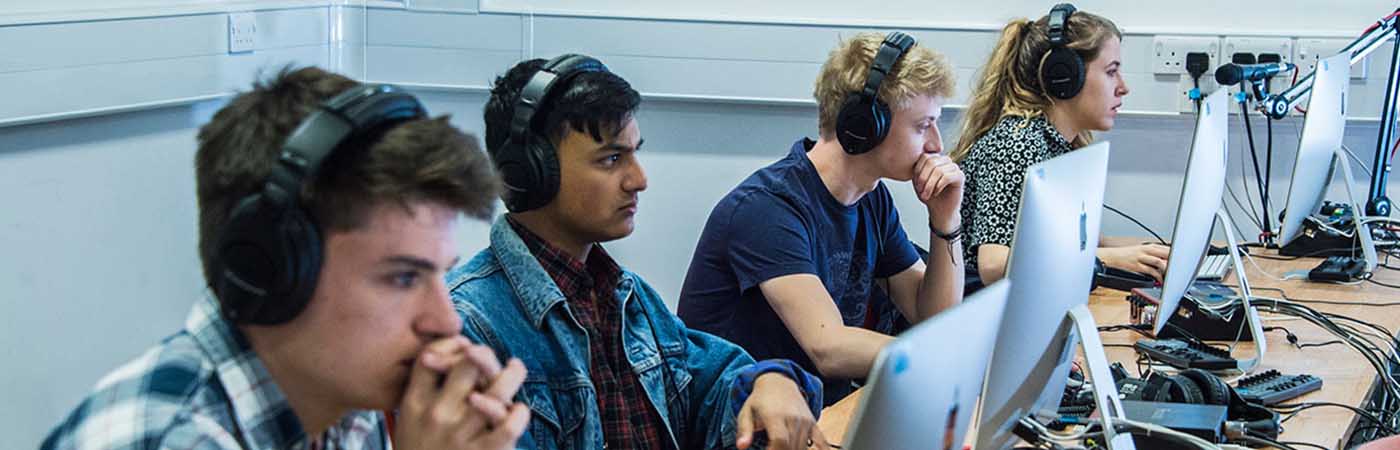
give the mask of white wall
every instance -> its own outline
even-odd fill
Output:
[[[4,192],[4,213],[0,215],[0,300],[0,397],[6,400],[0,411],[0,448],[32,448],[102,375],[177,329],[202,285],[195,246],[195,210],[192,163],[195,128],[202,120],[191,106],[120,115],[0,129],[0,192]]]
[[[521,58],[579,50],[600,57],[645,94],[640,121],[649,145],[641,156],[652,182],[642,201],[635,235],[607,246],[623,264],[641,273],[674,305],[691,252],[710,207],[746,174],[784,155],[794,139],[815,133],[815,108],[809,93],[817,68],[840,36],[896,24],[951,56],[961,83],[954,104],[963,100],[1004,16],[1041,14],[1050,2],[1008,1],[979,9],[963,4],[935,14],[924,3],[894,2],[877,11],[850,15],[845,2],[637,2],[483,1],[478,15],[473,1],[408,2],[412,5],[448,7],[456,12],[404,9],[396,2],[371,2],[368,10],[311,1],[242,1],[150,0],[27,2],[24,10],[0,3],[0,179],[0,249],[0,399],[0,448],[32,448],[102,374],[175,330],[202,286],[195,251],[195,217],[191,162],[196,129],[230,92],[247,87],[259,69],[274,69],[289,62],[330,66],[366,80],[396,82],[417,90],[433,113],[452,113],[456,124],[479,135],[481,109],[490,80]],[[1176,10],[1140,2],[1082,2],[1079,6],[1115,17],[1130,33],[1124,41],[1125,70],[1133,92],[1116,130],[1102,137],[1115,143],[1106,202],[1136,216],[1161,233],[1169,233],[1192,121],[1176,114],[1178,77],[1154,75],[1145,69],[1154,32],[1190,33],[1194,29],[1171,18]],[[1393,6],[1366,0],[1303,13],[1301,1],[1287,1],[1258,17],[1293,28],[1303,16],[1322,24],[1308,29],[1309,36],[1361,27]],[[226,11],[256,10],[260,44],[253,53],[227,53]],[[1369,80],[1354,82],[1352,111],[1364,118],[1378,111],[1388,57],[1374,58]],[[1275,205],[1282,204],[1298,123],[1293,117],[1279,124],[1275,145]],[[911,237],[926,244],[925,217],[906,186],[891,186]],[[1377,123],[1357,119],[1348,129],[1347,144],[1369,161]],[[462,232],[462,252],[472,254],[486,244],[486,224],[475,223]],[[1108,214],[1103,223],[1108,234],[1139,234],[1135,226]],[[1263,33],[1268,30],[1220,22],[1202,33]],[[1239,177],[1242,136],[1235,118],[1231,175]],[[949,145],[957,140],[957,110],[949,110],[941,124]],[[92,12],[103,4],[121,8]]]
[[[985,2],[964,2],[905,0],[885,0],[878,4],[838,1],[771,0],[759,2],[740,0],[683,1],[597,0],[582,2],[565,0],[482,0],[480,10],[492,12],[607,17],[626,17],[780,23],[849,24],[888,26],[974,29],[999,28],[1012,18],[1039,17],[1060,0],[1004,0]],[[1352,0],[1325,5],[1310,0],[1278,0],[1262,4],[1249,4],[1246,12],[1241,4],[1208,0],[1189,0],[1165,2],[1091,0],[1072,1],[1079,9],[1110,17],[1127,31],[1136,33],[1170,31],[1214,34],[1224,30],[1234,33],[1262,35],[1295,35],[1299,29],[1307,28],[1309,33],[1324,33],[1348,36],[1358,32],[1367,24],[1394,9],[1393,3],[1382,0]]]
[[[193,177],[194,135],[230,91],[247,88],[260,70],[271,71],[289,63],[327,65],[333,51],[328,34],[331,9],[323,6],[300,7],[283,2],[254,14],[263,33],[254,53],[228,54],[225,13],[166,7],[166,13],[133,17],[130,9],[105,11],[105,19],[74,19],[89,12],[61,11],[48,15],[49,21],[14,21],[9,9],[0,9],[0,202],[0,365],[0,448],[34,448],[101,376],[178,329],[203,284],[196,251],[196,214]],[[251,2],[223,2],[254,10]],[[27,2],[54,8],[67,5]]]

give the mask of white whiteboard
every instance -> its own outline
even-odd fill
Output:
[[[480,0],[480,11],[613,17],[779,23],[808,23],[829,25],[896,26],[985,29],[999,28],[1012,18],[1044,15],[1056,0],[939,1],[884,0],[873,6],[871,2],[828,0],[719,0],[697,1],[659,0]],[[1086,0],[1073,2],[1081,9],[1108,17],[1129,33],[1254,34],[1265,35],[1356,36],[1369,24],[1393,11],[1397,6],[1393,1],[1371,0],[1276,0],[1245,2],[1211,0],[1133,1]],[[1267,6],[1249,9],[1247,16],[1241,13],[1245,6]]]

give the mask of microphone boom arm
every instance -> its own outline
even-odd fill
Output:
[[[1397,16],[1391,16],[1380,21],[1377,26],[1344,48],[1339,53],[1351,52],[1350,64],[1355,64],[1363,59],[1386,42],[1394,38],[1396,34]],[[1280,119],[1286,116],[1291,108],[1299,103],[1310,93],[1312,86],[1311,81],[1314,75],[1310,73],[1303,76],[1290,88],[1280,93],[1272,95],[1265,99],[1260,106],[1264,113],[1275,119]]]
[[[1365,212],[1366,216],[1389,216],[1391,209],[1391,201],[1386,195],[1386,187],[1390,169],[1390,149],[1395,136],[1398,110],[1397,98],[1400,94],[1400,45],[1394,45],[1384,101],[1382,105],[1376,149],[1372,163]],[[1378,21],[1360,37],[1344,48],[1340,53],[1350,53],[1349,64],[1354,65],[1400,33],[1400,9],[1396,9],[1393,13]],[[1310,94],[1314,73],[1309,73],[1285,91],[1269,96],[1259,103],[1259,107],[1265,115],[1272,119],[1280,119],[1286,116],[1293,107]]]

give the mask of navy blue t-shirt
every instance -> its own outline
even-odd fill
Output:
[[[755,172],[723,198],[710,214],[692,258],[679,300],[678,313],[688,327],[718,335],[743,347],[757,360],[780,358],[796,361],[811,374],[819,372],[757,287],[761,282],[786,275],[813,274],[821,280],[840,311],[845,324],[889,333],[898,311],[872,281],[908,270],[918,259],[917,251],[902,229],[892,197],[882,182],[851,206],[841,204],[826,187],[806,153],[815,142],[805,139],[796,142],[786,157]],[[850,380],[824,378],[824,403],[832,404],[851,393]]]

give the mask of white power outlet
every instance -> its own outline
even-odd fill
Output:
[[[1187,53],[1194,52],[1205,52],[1209,57],[1210,67],[1213,68],[1218,65],[1220,56],[1220,40],[1214,37],[1194,36],[1155,36],[1153,43],[1153,73],[1161,75],[1186,74],[1185,62]]]
[[[1295,61],[1301,76],[1312,72],[1319,61],[1339,53],[1352,41],[1344,39],[1298,38],[1296,48]],[[1369,60],[1369,56],[1351,66],[1351,80],[1365,80]]]
[[[1186,58],[1188,53],[1198,52],[1206,54],[1208,58],[1207,71],[1199,80],[1199,91],[1204,95],[1212,92],[1216,87],[1211,74],[1214,68],[1219,65],[1220,55],[1220,39],[1216,37],[1200,36],[1155,36],[1153,42],[1153,74],[1160,76],[1178,76],[1177,89],[1178,111],[1186,113],[1194,112],[1195,104],[1190,95],[1190,91],[1196,87],[1186,69]]]
[[[1233,56],[1238,53],[1249,53],[1257,59],[1260,54],[1270,53],[1278,55],[1282,62],[1293,62],[1293,38],[1239,37],[1227,37],[1223,40],[1221,57],[1222,64],[1232,62]],[[1293,74],[1276,76],[1270,83],[1270,89],[1272,93],[1281,92],[1291,86]],[[1232,94],[1239,91],[1239,85],[1229,87]]]
[[[1293,52],[1293,40],[1289,38],[1232,37],[1225,37],[1223,45],[1223,51],[1221,55],[1223,62],[1230,62],[1235,53],[1251,53],[1257,58],[1260,54],[1271,53],[1279,55],[1283,62],[1292,62]]]
[[[252,52],[256,48],[257,42],[257,37],[256,14],[252,12],[229,13],[228,27],[229,53],[237,53]]]

